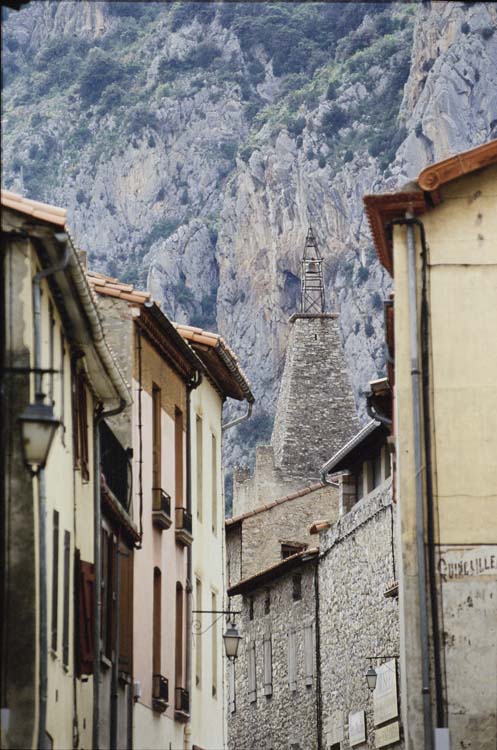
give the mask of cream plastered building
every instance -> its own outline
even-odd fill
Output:
[[[387,339],[394,362],[394,379],[396,455],[395,487],[399,511],[398,539],[402,561],[400,583],[402,689],[406,746],[409,750],[459,748],[494,750],[497,733],[497,218],[497,141],[491,142],[428,167],[400,193],[365,198],[378,256],[394,279],[395,295],[392,313],[388,314]]]
[[[133,611],[132,655],[133,709],[132,743],[136,750],[190,748],[191,692],[191,589],[192,505],[188,466],[191,460],[188,454],[188,414],[191,395],[200,382],[202,363],[148,294],[108,276],[88,271],[88,279],[96,295],[106,334],[115,349],[123,371],[132,384],[133,406],[114,419],[113,427],[125,445],[131,438],[133,450],[133,518],[139,531],[139,540],[134,554],[132,595],[129,601]]]
[[[201,385],[192,392],[190,412],[193,535],[192,556],[192,662],[191,666],[192,704],[190,747],[199,750],[221,750],[226,747],[226,722],[224,677],[226,663],[222,636],[226,628],[227,618],[220,613],[227,608],[224,573],[224,500],[222,450],[223,427],[222,422],[224,401],[228,398],[247,401],[250,410],[254,399],[248,382],[233,352],[219,335],[184,325],[177,325],[177,330],[192,347],[204,365]]]
[[[2,627],[1,650],[1,748],[90,748],[92,744],[94,689],[92,674],[94,662],[93,618],[94,608],[94,508],[98,497],[99,475],[94,463],[95,410],[112,408],[130,399],[128,389],[105,341],[97,311],[76,252],[66,228],[66,211],[2,190],[2,248],[1,269],[2,307],[2,409],[1,420],[2,496],[1,595]],[[45,466],[34,478],[24,466],[18,417],[40,392],[45,404],[52,406],[58,425]]]

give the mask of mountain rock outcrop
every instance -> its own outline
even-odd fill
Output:
[[[4,184],[8,188],[67,207],[76,242],[87,248],[92,267],[148,287],[173,319],[219,330],[234,348],[253,384],[257,402],[256,417],[231,436],[230,463],[245,459],[247,447],[268,439],[284,356],[289,316],[299,308],[299,265],[307,228],[311,223],[324,259],[328,310],[339,312],[342,336],[359,409],[363,413],[361,390],[383,370],[382,301],[390,289],[390,281],[376,262],[362,205],[362,194],[390,189],[411,179],[428,163],[496,136],[497,128],[497,5],[493,3],[192,3],[63,2],[32,3],[4,20]]]

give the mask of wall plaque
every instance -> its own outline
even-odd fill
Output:
[[[327,719],[324,725],[326,744],[327,747],[340,743],[344,740],[343,712],[340,711],[333,714],[333,716]]]
[[[375,748],[381,748],[396,742],[400,741],[400,729],[399,722],[395,721],[382,727],[375,729]]]
[[[349,743],[351,747],[358,745],[366,741],[366,731],[365,712],[363,710],[355,713],[349,713],[349,718],[348,722],[349,726]]]
[[[377,681],[375,689],[373,692],[374,722],[375,726],[382,724],[393,718],[398,717],[397,686],[396,660],[394,659],[376,667],[377,677]]]

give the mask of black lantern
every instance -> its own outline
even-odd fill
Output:
[[[373,666],[371,665],[365,674],[366,679],[368,687],[371,692],[375,690],[377,679],[377,673]]]

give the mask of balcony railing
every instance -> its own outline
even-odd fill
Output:
[[[129,511],[130,494],[128,477],[130,472],[130,466],[128,454],[106,422],[102,421],[100,425],[101,457],[101,468],[102,474],[105,479],[105,483],[113,495],[126,510]]]
[[[186,508],[175,508],[175,522],[176,526],[175,531],[176,539],[180,544],[189,545],[193,542],[192,529],[192,515]]]
[[[168,679],[159,674],[153,674],[153,681],[152,693],[153,705],[153,709],[158,712],[163,713],[167,708],[169,701]]]
[[[175,690],[175,712],[180,714],[183,716],[188,717],[190,713],[190,708],[189,695],[188,691],[178,686]]]
[[[172,525],[171,510],[171,497],[161,488],[153,488],[152,511],[153,524],[160,529],[167,529]]]

